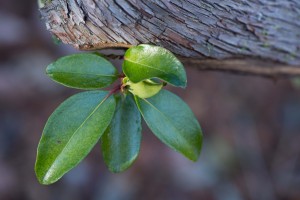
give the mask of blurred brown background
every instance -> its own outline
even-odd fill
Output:
[[[54,44],[50,35],[40,18],[35,0],[22,1],[12,0],[0,0],[0,200],[81,200],[95,200],[168,199],[177,200],[194,199],[217,200],[234,200],[251,199],[255,200],[292,199],[300,199],[300,90],[288,79],[277,80],[212,72],[202,72],[187,66],[188,78],[188,88],[184,90],[169,88],[179,95],[189,104],[199,120],[204,132],[204,147],[198,162],[193,163],[166,147],[144,126],[142,147],[138,159],[130,169],[120,174],[113,174],[108,171],[103,162],[100,147],[96,146],[90,155],[79,165],[58,182],[50,186],[42,186],[37,182],[34,172],[34,165],[37,145],[44,125],[49,115],[63,100],[77,91],[66,88],[51,81],[44,73],[46,65],[60,56],[76,52],[72,47]]]

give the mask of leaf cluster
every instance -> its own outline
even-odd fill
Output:
[[[177,96],[169,91],[162,89],[167,83],[182,88],[186,87],[186,73],[182,64],[172,53],[163,48],[150,45],[140,45],[131,48],[126,51],[122,68],[123,73],[119,74],[116,68],[102,56],[96,53],[76,54],[63,57],[49,65],[46,70],[47,75],[55,81],[65,86],[89,91],[79,93],[67,99],[52,113],[46,124],[38,147],[35,171],[39,182],[43,184],[51,184],[57,181],[66,173],[77,165],[91,150],[100,140],[104,160],[110,172],[121,172],[127,169],[136,159],[139,153],[141,140],[142,118],[157,137],[168,146],[191,160],[196,161],[200,153],[202,142],[202,132],[199,124],[188,105]],[[112,83],[119,81],[115,87],[109,91],[98,90],[114,84]]]

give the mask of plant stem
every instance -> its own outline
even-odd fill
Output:
[[[120,90],[121,90],[122,85],[120,84],[116,86],[111,90],[110,91],[108,95],[109,96],[116,93]]]
[[[121,79],[125,77],[125,74],[123,73],[121,74],[119,74],[118,78]]]

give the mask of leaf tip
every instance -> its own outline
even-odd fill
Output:
[[[200,137],[198,139],[198,144],[194,146],[194,151],[189,155],[189,159],[194,162],[197,162],[200,156],[202,148],[202,144],[203,140],[202,132],[200,129],[199,135]]]
[[[201,144],[198,148],[197,146],[197,149],[193,149],[195,150],[191,152],[181,152],[183,156],[184,156],[189,159],[189,160],[193,162],[197,162],[200,156],[201,150]]]
[[[187,87],[187,81],[185,81],[187,80],[183,81],[179,87],[180,87],[184,89]]]
[[[187,158],[193,162],[197,162],[199,158],[199,154],[193,154],[195,155],[191,155]]]
[[[35,169],[36,177],[37,179],[40,184],[45,185],[50,185],[51,184],[46,178],[45,180],[45,176],[43,176],[39,175],[37,171]]]
[[[109,171],[113,173],[120,173],[125,171],[132,165],[135,160],[136,160],[137,156],[134,157],[130,160],[117,166],[108,166]]]
[[[38,177],[38,182],[42,185],[49,185],[53,183],[49,181],[44,179],[45,178],[39,179]]]
[[[53,71],[52,71],[54,67],[54,64],[52,63],[48,65],[46,69],[46,74],[51,77],[53,73]]]
[[[43,185],[49,185],[54,183],[58,181],[62,176],[57,178],[57,177],[52,175],[54,174],[50,172],[52,171],[49,171],[45,174],[39,175],[37,171],[36,172],[36,176],[38,180],[39,183]]]
[[[45,174],[40,171],[37,165],[35,167],[35,171],[36,177],[39,183],[43,185],[49,185],[57,181],[58,180],[52,180],[50,176],[46,174],[50,174],[48,173]]]
[[[120,173],[125,170],[121,170],[120,168],[110,167],[108,167],[108,168],[110,172],[115,174]]]

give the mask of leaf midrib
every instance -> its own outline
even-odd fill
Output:
[[[50,74],[49,72],[46,74],[51,75],[55,73],[60,74],[75,74],[86,75],[101,76],[112,77],[116,77],[116,75],[109,75],[101,74],[87,73],[72,72],[58,72],[54,71],[56,72],[51,72]]]
[[[134,151],[136,152],[132,155],[132,151],[130,149],[130,155],[131,155],[130,159],[125,161],[126,162],[120,162],[123,161],[123,160],[120,153],[118,151],[117,155],[115,155],[114,159],[108,161],[109,163],[109,169],[114,172],[121,172],[133,163],[134,159],[135,161],[139,153],[140,148],[140,144],[139,143],[138,151]],[[123,107],[125,104],[126,99],[125,101],[120,100],[118,110],[116,108],[116,113],[114,114],[119,114],[121,119],[123,114],[126,114]],[[132,109],[130,111],[131,113],[133,109],[135,113],[136,114],[140,115],[139,110],[136,108]],[[121,134],[122,132],[122,127],[124,126],[119,124],[118,126],[118,130]],[[140,134],[142,133],[138,132],[138,133],[133,135],[136,137],[141,137]],[[135,106],[135,102],[134,99],[131,99],[132,106]],[[118,137],[118,143],[120,146],[121,142],[120,137]],[[121,120],[121,124],[125,123],[124,120]],[[133,97],[129,96],[125,98],[131,98]],[[117,168],[116,166],[117,164]]]
[[[147,100],[145,99],[141,99],[144,100],[146,102],[152,107],[160,113],[169,123],[173,124],[173,122],[162,112]],[[188,146],[190,146],[186,139],[180,135]],[[176,128],[178,127],[173,126],[174,129],[179,133],[181,132]]]
[[[64,147],[56,157],[48,169],[46,175],[45,173],[44,178],[48,176],[47,175],[53,166],[54,164],[58,159],[64,151],[69,144],[72,139],[79,129],[83,127],[83,126],[87,121],[96,111],[107,99],[108,97],[107,95],[96,107],[89,115],[81,124],[74,132]]]
[[[127,61],[131,62],[135,64],[141,65],[152,69],[160,71],[166,74],[168,74],[168,73],[157,68],[152,67],[148,65],[137,62],[127,58],[128,57],[123,58]]]

